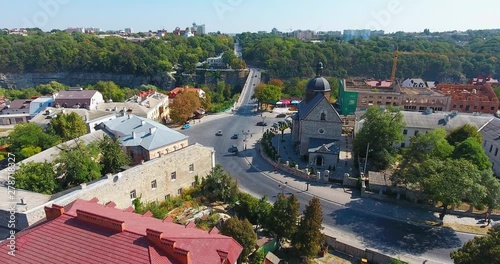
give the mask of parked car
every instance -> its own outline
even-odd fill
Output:
[[[286,114],[285,113],[281,113],[276,116],[278,118],[282,118],[286,117]]]
[[[238,134],[234,134],[231,138],[232,139],[238,139]]]
[[[263,122],[259,122],[255,125],[260,126],[267,126],[267,123]]]
[[[183,130],[188,129],[190,128],[190,124],[184,124],[182,127]]]
[[[222,136],[223,135],[222,130],[218,130],[218,132],[214,135],[218,136]]]

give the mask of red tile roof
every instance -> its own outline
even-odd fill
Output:
[[[227,263],[235,263],[242,250],[241,246],[232,238],[212,232],[211,233],[195,228],[190,225],[188,227],[114,208],[112,203],[106,206],[93,202],[77,199],[71,206],[68,212],[64,212],[64,208],[55,205],[51,208],[45,208],[49,221],[43,223],[18,234],[16,240],[16,257],[7,254],[7,250],[2,251],[0,259],[7,260],[7,263],[174,263],[222,263],[222,258],[227,258]],[[8,240],[0,244],[1,248],[7,248]]]
[[[179,93],[183,91],[194,92],[198,93],[203,89],[198,88],[180,87],[176,87],[168,93],[169,97],[169,98],[173,98]]]

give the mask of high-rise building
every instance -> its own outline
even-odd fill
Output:
[[[205,24],[201,25],[197,25],[196,23],[193,23],[191,28],[191,32],[195,32],[195,35],[205,35],[206,33],[205,28]]]
[[[132,28],[125,28],[124,31],[126,34],[132,34],[133,32]]]

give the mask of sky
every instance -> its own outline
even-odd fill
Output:
[[[362,29],[383,30],[388,33],[397,31],[420,32],[427,28],[432,32],[441,31],[476,29],[493,29],[500,28],[500,17],[497,12],[500,8],[500,1],[496,0],[328,0],[178,0],[18,0],[1,0],[0,8],[3,12],[0,18],[0,28],[13,28],[36,27],[46,31],[71,27],[94,27],[106,30],[122,30],[126,28],[132,28],[134,32],[164,29],[170,32],[177,27],[184,29],[194,23],[205,24],[207,32],[239,33],[244,32],[270,31],[274,27],[283,32],[301,29],[306,30],[322,31],[352,29]]]

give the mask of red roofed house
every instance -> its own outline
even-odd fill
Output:
[[[176,87],[168,93],[169,99],[170,99],[170,103],[172,103],[174,98],[180,93],[185,92],[193,92],[197,93],[200,98],[205,98],[205,93],[202,89],[198,88],[180,87]]]
[[[17,234],[15,242],[15,249],[8,246],[14,244],[7,240],[0,244],[1,247],[7,249],[2,251],[2,262],[9,263],[119,263],[133,263],[200,264],[210,263],[235,264],[243,248],[233,238],[218,234],[217,228],[213,228],[210,232],[199,229],[192,223],[185,226],[173,223],[168,218],[164,221],[152,217],[150,212],[143,215],[133,213],[132,206],[123,211],[115,208],[113,202],[104,205],[98,204],[95,198],[89,201],[78,199],[66,208],[56,205],[45,207],[46,216],[48,221]]]

